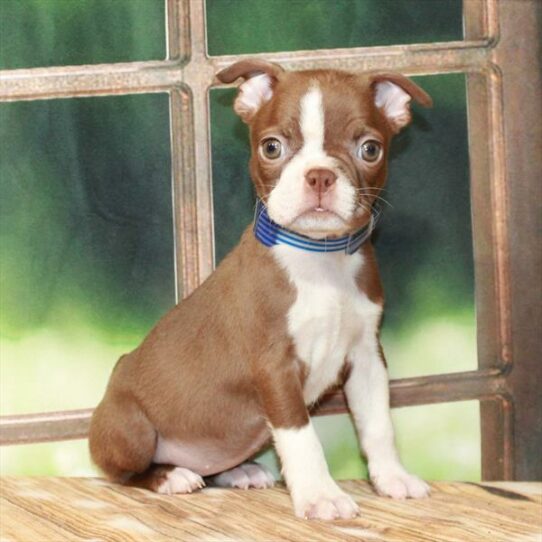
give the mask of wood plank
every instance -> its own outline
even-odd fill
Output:
[[[93,478],[29,478],[3,477],[0,483],[0,538],[2,542],[56,541],[129,542],[166,540],[245,541],[325,541],[436,542],[528,542],[542,541],[542,483],[432,483],[433,493],[429,499],[399,501],[378,497],[366,481],[341,481],[342,487],[352,495],[362,508],[362,516],[353,520],[344,520],[326,523],[296,519],[293,515],[288,494],[282,485],[270,490],[228,490],[209,488],[191,495],[161,496],[143,490],[124,487]]]

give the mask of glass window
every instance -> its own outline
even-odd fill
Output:
[[[0,104],[0,218],[0,271],[2,276],[0,314],[1,412],[5,414],[91,407],[97,404],[103,393],[111,368],[120,354],[132,349],[170,306],[174,304],[174,279],[168,97],[164,95],[131,96],[13,103]]]
[[[391,376],[395,378],[426,374],[473,370],[477,368],[474,293],[474,271],[472,237],[469,178],[468,137],[465,80],[464,74],[413,77],[434,99],[434,108],[430,110],[417,109],[412,125],[397,136],[393,143],[388,182],[384,197],[390,203],[385,208],[375,241],[387,302],[384,314],[383,339]]]
[[[397,446],[405,466],[413,472],[428,480],[444,480],[479,481],[481,477],[481,446],[479,401],[465,401],[463,402],[445,403],[393,409],[392,416],[396,430]]]
[[[237,243],[245,227],[252,221],[255,201],[255,196],[248,170],[248,161],[250,156],[249,135],[247,127],[235,114],[232,108],[236,90],[232,89],[213,89],[210,94],[211,110],[211,132],[212,166],[215,236],[215,257],[217,265]]]
[[[0,69],[10,69],[66,65],[92,64],[162,59],[166,56],[165,2],[158,0],[97,0],[87,1],[65,0],[1,0],[0,15]]]
[[[476,400],[456,403],[446,403],[399,408],[392,410],[397,445],[402,462],[408,470],[428,480],[451,480],[476,481],[481,479],[481,443],[479,413],[479,404]],[[323,444],[332,474],[336,479],[352,479],[367,478],[366,462],[360,458],[357,436],[349,415],[341,415],[319,417],[315,418],[315,425]]]
[[[462,24],[462,0],[281,0],[266,1],[256,0],[207,0],[206,5],[208,32],[208,50],[210,55],[236,54],[332,48],[422,43],[463,39]]]
[[[10,446],[0,446],[0,461],[2,476],[102,476],[92,463],[88,449],[88,441],[84,440],[78,440]]]

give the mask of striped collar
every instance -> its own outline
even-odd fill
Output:
[[[296,233],[281,226],[274,222],[269,216],[266,208],[262,201],[258,198],[256,208],[253,231],[256,238],[264,245],[268,247],[280,244],[287,245],[311,252],[338,252],[342,251],[348,254],[353,254],[360,248],[362,244],[368,240],[373,232],[380,213],[380,207],[375,204],[371,209],[371,218],[369,223],[355,233],[337,238],[329,239],[315,239]]]

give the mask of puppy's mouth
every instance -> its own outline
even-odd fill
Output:
[[[318,213],[319,213],[334,212],[330,210],[323,207],[317,206],[319,207],[315,207],[312,211]]]
[[[326,207],[322,206],[316,206],[306,210],[299,214],[296,220],[302,216],[308,216],[312,215],[316,218],[325,219],[331,216],[336,216],[334,217],[342,218],[334,211]]]
[[[292,230],[307,236],[317,238],[341,236],[349,229],[347,221],[334,210],[322,205],[317,205],[302,210],[288,226]]]

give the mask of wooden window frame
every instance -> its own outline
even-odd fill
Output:
[[[170,112],[176,291],[188,296],[214,269],[214,245],[209,103],[209,89],[223,86],[213,77],[218,70],[247,55],[281,63],[286,69],[339,68],[360,71],[385,68],[411,75],[466,73],[478,352],[478,370],[395,380],[391,381],[391,402],[394,407],[469,400],[480,400],[482,432],[482,476],[484,480],[542,479],[542,463],[535,459],[542,446],[539,336],[541,289],[537,273],[541,270],[541,255],[533,248],[540,226],[539,214],[542,134],[540,127],[542,115],[541,71],[536,46],[542,36],[536,20],[542,20],[541,6],[534,0],[515,2],[507,0],[464,0],[464,41],[271,53],[265,54],[208,56],[207,52],[205,0],[167,0],[167,59],[156,61],[6,70],[0,73],[0,101],[11,101],[145,93],[169,93]],[[92,409],[0,417],[0,444],[14,444],[86,438]],[[347,410],[342,391],[329,395],[314,414],[338,413]]]

